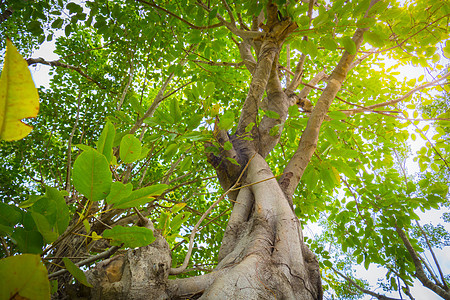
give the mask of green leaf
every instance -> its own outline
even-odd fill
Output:
[[[326,138],[326,140],[330,142],[330,143],[334,145],[339,143],[338,137],[334,130],[328,127],[324,129],[324,134]]]
[[[204,88],[204,98],[207,98],[213,94],[215,89],[215,85],[214,82],[209,82],[209,84],[208,82]]]
[[[450,40],[447,40],[445,44],[445,47],[443,48],[443,52],[446,58],[447,57],[449,60],[450,58]]]
[[[376,19],[372,18],[364,18],[360,20],[356,23],[356,26],[359,28],[365,28],[373,26],[376,22]]]
[[[129,98],[129,102],[134,111],[141,117],[143,117],[145,113],[145,111],[144,109],[138,100],[135,95],[133,95]]]
[[[298,117],[300,113],[299,110],[298,105],[294,104],[295,105],[291,105],[288,109],[288,112],[289,116],[294,117]]]
[[[17,246],[22,253],[29,253],[38,254],[42,253],[42,248],[44,245],[43,236],[37,231],[28,231],[24,228],[20,227],[17,227],[12,234],[11,237],[15,242]]]
[[[0,203],[0,224],[7,226],[11,226],[12,227],[21,221],[22,217],[22,215],[19,210],[14,207],[1,202]]]
[[[176,153],[177,153],[178,149],[178,145],[176,143],[172,143],[168,145],[164,154],[164,156],[168,157],[169,158],[173,158]]]
[[[234,113],[231,111],[226,111],[223,116],[220,117],[219,128],[219,129],[228,130],[232,128],[233,126],[234,121],[235,117]]]
[[[332,51],[336,51],[336,50],[338,47],[338,45],[334,38],[328,37],[322,37],[321,40],[321,45],[326,49]]]
[[[374,31],[367,31],[365,32],[364,33],[364,40],[365,40],[370,44],[375,47],[379,47],[380,48],[384,46],[385,44],[383,37],[378,33]]]
[[[230,157],[226,157],[226,159],[235,165],[240,166],[240,164],[234,159]]]
[[[105,199],[109,192],[112,181],[112,175],[106,157],[95,150],[83,151],[76,160],[73,167],[73,173],[72,177],[75,188],[90,200],[95,201]]]
[[[352,180],[356,179],[356,174],[354,170],[350,167],[349,167],[347,163],[340,161],[334,161],[330,163],[334,166],[347,177]]]
[[[161,213],[158,222],[158,227],[162,232],[163,235],[166,235],[170,222],[170,215],[172,214],[164,211],[162,212]]]
[[[188,220],[191,214],[192,213],[186,212],[185,213],[179,214],[174,217],[173,218],[170,223],[171,229],[173,231],[178,231],[182,224]]]
[[[69,2],[66,6],[67,9],[69,10],[70,14],[74,13],[78,13],[83,11],[83,8],[79,5],[73,2]]]
[[[57,213],[56,204],[54,200],[47,197],[42,197],[28,210],[31,212],[35,212],[43,215],[48,220],[49,224],[53,226],[56,222]]]
[[[146,246],[152,243],[155,239],[153,235],[153,231],[147,228],[141,227],[130,227],[116,226],[111,229],[104,230],[103,237],[106,238],[111,239],[111,244],[114,245],[119,246],[123,243],[125,247],[133,248]]]
[[[0,260],[0,299],[22,299],[45,300],[50,299],[50,285],[47,276],[47,270],[43,264],[39,255],[31,254],[22,254],[24,255],[11,256]]]
[[[140,157],[141,151],[142,145],[141,147],[141,142],[135,136],[131,134],[126,134],[122,139],[120,143],[120,149],[119,153],[121,160],[125,163],[131,163],[135,161]]]
[[[255,124],[256,123],[252,122],[248,124],[245,129],[245,132],[250,132],[254,126]],[[297,105],[294,106],[297,107]]]
[[[227,141],[226,141],[223,146],[224,150],[225,150],[227,151],[232,149],[233,148],[233,144],[231,142]]]
[[[279,119],[280,117],[280,115],[276,112],[268,110],[266,112],[265,110],[265,115],[270,118],[275,119]]]
[[[112,150],[115,137],[115,128],[113,124],[109,121],[107,121],[105,125],[97,143],[97,150],[105,156],[108,162],[111,162],[112,157],[113,153]]]
[[[324,260],[323,263],[324,265],[330,268],[332,267],[332,263],[328,260]]]
[[[367,257],[365,257],[364,263],[364,267],[367,271],[368,270],[370,263],[370,259]]]
[[[119,202],[129,196],[132,192],[132,184],[130,183],[124,184],[121,182],[112,182],[110,192],[106,198],[107,204],[111,204]]]
[[[59,18],[56,19],[56,20],[52,22],[51,27],[54,29],[58,29],[62,28],[63,22],[64,22],[63,19]]]
[[[176,213],[182,209],[186,206],[186,203],[178,203],[174,205],[171,210],[172,213]]]
[[[88,287],[94,287],[89,283],[88,282],[85,273],[79,268],[69,259],[66,257],[64,257],[63,260],[65,267],[73,276],[75,279],[84,285]]]
[[[149,202],[156,196],[160,195],[170,186],[163,184],[156,184],[151,186],[143,188],[137,190],[132,192],[129,196],[116,202],[109,202],[115,205],[114,207],[120,209],[140,206]]]
[[[346,36],[342,38],[342,42],[343,46],[348,53],[352,55],[356,54],[356,47],[355,43],[350,36]]]
[[[50,244],[56,240],[58,238],[59,234],[53,229],[53,225],[46,216],[36,212],[32,212],[31,214],[36,225],[39,231],[42,235],[46,243]]]
[[[311,167],[308,167],[312,169],[303,175],[302,180],[305,184],[307,189],[312,192],[315,188],[317,185],[319,178],[319,173],[315,168]]]
[[[329,113],[328,111],[328,116],[334,120],[342,120],[347,118],[347,115],[344,113],[340,111],[330,111]]]
[[[40,195],[30,195],[27,200],[24,201],[20,203],[18,207],[21,208],[27,208],[31,207],[34,203],[44,196]],[[0,214],[0,221],[1,219],[1,213]],[[1,208],[0,211],[1,212]],[[1,224],[1,220],[0,222]]]
[[[310,55],[312,57],[310,58],[315,58],[317,56],[318,52],[317,46],[315,45],[313,41],[309,40],[307,40],[306,39],[304,49],[305,47],[305,53]]]
[[[70,218],[70,214],[69,209],[64,198],[58,190],[52,187],[46,187],[46,195],[48,199],[52,200],[55,206],[56,210],[56,223],[55,221],[56,232],[60,235],[63,233],[69,224]]]
[[[175,121],[180,121],[181,119],[181,113],[179,105],[177,98],[176,99],[175,97],[171,99],[170,104],[170,113],[172,117]]]

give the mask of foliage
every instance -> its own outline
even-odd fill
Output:
[[[0,262],[40,253],[50,274],[57,270],[63,256],[66,268],[81,282],[76,264],[66,259],[102,253],[112,245],[130,248],[145,246],[154,240],[153,230],[135,225],[140,215],[153,223],[170,244],[174,268],[184,260],[191,230],[208,207],[224,192],[206,158],[233,149],[230,142],[221,145],[217,137],[217,129],[235,133],[252,77],[239,53],[237,37],[224,26],[215,26],[218,14],[241,24],[240,28],[251,27],[252,21],[265,6],[264,1],[229,1],[232,19],[221,1],[208,1],[208,11],[193,1],[157,1],[159,5],[145,1],[11,1],[0,4],[2,16],[8,8],[15,12],[0,23],[0,27],[25,56],[45,42],[54,42],[59,60],[52,63],[50,86],[39,88],[40,112],[36,119],[25,121],[34,128],[28,137],[16,142],[0,141],[0,231],[4,247],[0,250],[1,258],[17,254]],[[422,212],[436,211],[449,206],[448,195],[450,167],[449,118],[449,86],[446,80],[408,94],[413,89],[436,79],[424,74],[416,79],[402,78],[399,70],[405,66],[427,70],[434,76],[446,73],[445,56],[449,58],[448,21],[450,6],[448,1],[419,1],[400,4],[396,1],[380,1],[370,9],[373,19],[364,16],[370,1],[317,1],[312,20],[308,17],[309,4],[295,1],[277,1],[281,18],[290,17],[299,27],[287,39],[279,55],[279,73],[283,85],[288,86],[296,67],[294,63],[304,58],[301,90],[321,69],[329,75],[344,52],[357,55],[358,63],[348,74],[321,127],[316,149],[293,196],[294,212],[303,224],[319,222],[323,230],[305,241],[319,257],[325,287],[329,294],[344,299],[358,299],[363,293],[340,276],[336,269],[365,289],[371,289],[369,283],[357,278],[353,270],[354,265],[386,267],[386,275],[380,282],[390,293],[411,286],[415,277],[415,265],[395,228],[400,227],[408,233],[415,252],[422,254],[429,251],[426,236],[434,249],[448,246],[448,233],[442,225],[425,225],[423,233],[417,225]],[[204,222],[194,242],[195,250],[189,266],[195,270],[178,277],[202,274],[215,266],[222,238],[233,204],[223,200]],[[271,135],[276,136],[281,129],[280,141],[266,159],[275,175],[280,175],[295,152],[310,118],[310,112],[297,105],[291,105],[285,125],[271,128]],[[266,117],[276,120],[280,117],[276,112],[260,107],[256,122],[246,128],[243,139]],[[325,78],[308,93],[308,100],[315,105],[328,83]],[[352,38],[356,28],[366,28],[364,43],[359,50]],[[71,240],[79,246],[75,252],[57,252],[58,247]],[[406,168],[412,157],[419,170],[416,174]],[[419,151],[411,151],[411,141],[422,142]],[[241,163],[229,157],[231,164]],[[42,63],[30,59],[29,64]]]

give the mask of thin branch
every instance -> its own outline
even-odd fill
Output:
[[[406,248],[411,257],[415,267],[416,272],[415,273],[416,277],[420,280],[423,285],[431,290],[440,296],[445,299],[450,300],[450,293],[444,289],[434,283],[429,279],[424,271],[422,264],[419,257],[414,249],[405,232],[395,223],[395,228],[398,234]]]
[[[228,194],[234,190],[234,188],[240,184],[240,181],[247,168],[255,155],[249,160],[236,181],[225,193],[220,196],[218,200],[215,201],[201,217],[194,227],[191,233],[189,241],[189,247],[185,259],[183,263],[180,267],[170,269],[168,274],[175,275],[180,274],[185,271],[187,267],[192,253],[194,240],[195,235],[201,223],[218,203],[222,201],[226,196]]]
[[[351,284],[356,288],[362,292],[366,294],[370,295],[380,300],[398,300],[400,299],[388,297],[371,291],[364,288],[359,285],[353,280],[335,269],[334,267],[330,267],[334,272],[343,278]]]
[[[225,1],[227,0],[222,0],[222,3],[223,5],[227,11],[229,16],[230,16],[230,20],[232,24],[236,24],[234,16],[227,2]]]
[[[441,77],[433,81],[419,86],[409,91],[409,92],[402,96],[394,100],[388,101],[382,103],[376,104],[366,107],[366,109],[372,109],[380,107],[382,107],[395,104],[402,101],[406,99],[414,93],[425,88],[436,85],[443,80],[450,76],[450,72],[448,72]],[[362,112],[364,110],[359,109],[355,109],[353,110],[349,110],[350,114],[353,114],[358,112]]]
[[[265,33],[258,31],[253,31],[243,30],[236,27],[235,23],[231,23],[226,21],[224,17],[218,13],[217,12],[216,17],[221,23],[219,24],[224,25],[232,32],[232,33],[244,39],[247,38],[251,39],[254,38],[258,38],[262,37]],[[199,0],[195,3],[198,5],[208,12],[211,12],[212,8],[211,10],[206,4]],[[136,1],[140,1],[142,0],[138,0]]]
[[[68,141],[67,154],[67,162],[66,169],[67,167],[66,176],[65,189],[70,195],[71,184],[70,186],[71,168],[72,148],[71,150],[72,145],[72,141],[79,121],[81,104],[81,90],[80,88],[78,95],[77,111],[76,116],[75,122],[73,127]]]
[[[203,30],[203,29],[216,28],[224,25],[221,23],[205,26],[197,26],[184,19],[170,11],[153,3],[143,0],[136,0],[136,1],[150,6],[151,7],[158,9],[185,23],[186,24],[192,29]]]
[[[2,23],[11,17],[14,11],[15,10],[13,10],[9,8],[7,8],[0,16],[0,24]]]
[[[235,63],[229,62],[222,62],[206,61],[198,60],[194,60],[191,62],[205,64],[213,66],[227,66],[236,67],[240,67],[244,65],[244,62]]]
[[[416,130],[420,132],[425,138],[427,140],[434,151],[439,157],[443,162],[449,171],[450,171],[450,167],[447,161],[441,154],[437,148],[436,148],[432,142],[423,132],[418,126],[403,113],[404,117],[416,128]],[[448,74],[450,74],[449,72]]]
[[[8,258],[11,255],[9,250],[8,247],[8,246],[4,238],[2,237],[0,237],[0,238],[2,245],[3,248],[5,252],[5,254]]]
[[[60,58],[59,61],[64,60],[70,57],[87,52],[98,50],[102,49],[118,41],[118,39],[116,39],[101,46],[84,50],[76,52]]]
[[[427,235],[423,229],[420,225],[418,221],[416,219],[416,224],[424,237],[428,247],[432,255],[434,261],[437,267],[439,274],[441,278],[442,284],[444,289],[448,291],[448,289],[449,289],[444,276],[442,270],[438,261],[433,250],[429,241]]]
[[[372,48],[368,53],[366,53],[362,56],[351,63],[350,68],[351,69],[352,69],[362,62],[363,60],[376,53],[376,48]]]
[[[126,96],[128,92],[128,90],[133,80],[134,74],[134,68],[133,63],[131,58],[130,63],[130,67],[129,78],[125,87],[123,90],[121,97],[118,104],[117,110],[120,111]]]
[[[112,255],[118,250],[121,248],[118,246],[112,246],[111,248],[103,252],[96,255],[90,257],[75,264],[78,267],[86,265],[96,261],[97,260],[110,257]],[[54,277],[56,277],[69,271],[67,269],[63,269],[48,275],[48,279],[50,279]]]
[[[82,76],[86,78],[89,81],[94,83],[101,89],[106,89],[100,83],[82,71],[81,67],[69,65],[61,62],[59,60],[51,61],[47,61],[40,57],[41,58],[27,58],[26,61],[29,65],[38,64],[42,64],[56,67],[60,67],[76,71],[77,72]]]

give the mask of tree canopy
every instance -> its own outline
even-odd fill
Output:
[[[341,0],[333,1],[225,1],[178,0],[22,1],[0,1],[0,49],[7,49],[0,81],[0,115],[25,110],[16,99],[28,99],[29,88],[17,84],[18,64],[9,62],[16,48],[31,69],[44,65],[51,66],[49,86],[39,87],[39,111],[37,117],[23,120],[33,128],[29,135],[14,142],[6,137],[7,126],[0,126],[0,257],[0,275],[8,279],[0,283],[0,298],[61,299],[77,297],[112,299],[279,299],[362,299],[366,293],[378,299],[415,299],[411,288],[419,282],[443,299],[450,299],[449,272],[440,266],[434,251],[450,245],[449,212],[443,213],[442,224],[423,224],[420,215],[449,210],[450,175],[449,29],[450,1]],[[354,272],[356,267],[382,266],[385,273],[375,286]],[[33,50],[52,42],[59,60],[32,56]],[[303,237],[304,224],[317,224],[318,231]],[[421,71],[421,77],[408,77],[404,70]],[[15,120],[35,116],[18,114]]]

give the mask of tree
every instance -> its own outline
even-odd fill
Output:
[[[433,104],[433,87],[440,86],[448,93],[447,72],[422,83],[398,80],[391,71],[398,65],[413,64],[437,72],[443,68],[438,48],[449,57],[448,30],[449,2],[399,4],[394,1],[243,1],[134,1],[67,2],[59,1],[9,1],[1,4],[1,26],[24,55],[45,41],[54,39],[59,60],[27,58],[28,65],[50,65],[54,74],[49,87],[40,89],[41,110],[37,119],[28,122],[35,127],[29,137],[17,142],[1,142],[2,254],[6,257],[0,270],[33,264],[42,269],[36,256],[12,254],[33,253],[40,255],[52,281],[56,298],[87,296],[105,299],[273,299],[323,299],[321,272],[326,292],[349,298],[367,293],[380,299],[392,299],[375,293],[347,271],[352,262],[383,265],[388,269],[386,289],[410,296],[413,277],[442,297],[450,300],[447,278],[426,273],[421,255],[425,251],[417,239],[431,237],[417,222],[417,209],[428,210],[448,204],[449,169],[448,111],[426,117],[426,108]],[[411,123],[428,143],[417,158],[421,171],[419,177],[408,176],[402,163],[408,155],[408,138],[417,136],[405,129]],[[301,224],[320,220],[327,231],[321,238],[304,240]],[[12,282],[10,297],[29,295],[25,288],[15,290]],[[342,291],[337,275],[354,284]],[[96,264],[85,274],[76,267]],[[385,66],[383,57],[395,60],[394,67]],[[429,139],[430,122],[438,133]],[[433,233],[438,239],[446,234],[445,230]],[[327,243],[333,251],[323,250]]]

